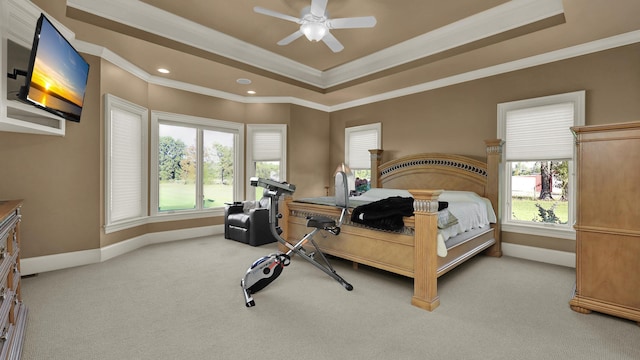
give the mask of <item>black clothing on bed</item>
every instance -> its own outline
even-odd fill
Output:
[[[384,230],[399,230],[404,227],[403,216],[413,216],[413,205],[414,199],[410,197],[393,196],[363,205],[358,206],[352,211],[351,222],[359,223],[371,227]],[[438,206],[438,212],[448,208],[448,202],[439,201]]]
[[[352,222],[358,223],[383,230],[400,230],[404,225],[403,216],[413,216],[413,198],[407,197],[393,196],[354,208],[351,218]]]

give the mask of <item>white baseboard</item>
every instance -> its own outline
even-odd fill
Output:
[[[21,259],[21,275],[27,275],[102,262],[152,244],[223,234],[225,229],[223,225],[212,226],[152,233],[146,234],[97,249],[26,258]],[[508,243],[502,243],[502,249],[503,255],[569,267],[575,267],[576,258],[574,253]]]
[[[211,226],[152,233],[146,234],[97,249],[26,258],[20,260],[21,275],[27,275],[102,262],[127,253],[148,245],[172,241],[183,240],[201,237],[216,235],[224,233],[224,225],[216,225]]]
[[[211,226],[161,232],[151,233],[146,234],[110,245],[104,247],[100,249],[101,253],[101,261],[105,261],[118,256],[122,255],[140,248],[149,245],[172,241],[190,239],[224,233],[224,225]]]
[[[502,242],[501,246],[503,255],[552,264],[575,268],[576,264],[576,257],[575,253],[541,248]]]
[[[71,267],[86,265],[100,262],[100,249],[94,249],[90,250],[78,251],[73,252],[27,258],[20,259],[20,271],[22,275],[28,275]]]

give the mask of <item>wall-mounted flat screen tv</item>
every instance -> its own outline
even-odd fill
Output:
[[[22,100],[69,120],[79,122],[81,117],[89,70],[89,65],[85,60],[42,13],[37,23],[25,85],[21,90],[19,96]]]

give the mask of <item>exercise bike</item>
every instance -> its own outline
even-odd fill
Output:
[[[335,177],[336,193],[336,206],[343,209],[338,222],[328,217],[316,216],[307,218],[306,226],[314,229],[294,245],[291,244],[281,237],[282,230],[277,226],[277,220],[283,216],[278,213],[278,202],[281,196],[294,194],[295,185],[273,181],[268,179],[254,177],[250,179],[251,186],[265,187],[264,193],[269,199],[269,220],[271,232],[278,241],[289,249],[286,253],[278,252],[262,257],[253,262],[242,279],[240,284],[244,294],[246,307],[252,307],[256,305],[252,295],[264,288],[280,276],[284,267],[291,265],[291,254],[296,254],[327,274],[338,282],[348,291],[353,290],[353,286],[339,276],[313,239],[316,234],[323,230],[337,236],[340,232],[340,228],[347,213],[349,192],[346,179],[346,173],[338,172]],[[316,251],[310,253],[302,246],[312,243]],[[323,263],[316,261],[316,256],[322,257]]]

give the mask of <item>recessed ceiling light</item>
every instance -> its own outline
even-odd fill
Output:
[[[251,95],[257,94],[256,93],[256,91],[250,90],[246,92]]]
[[[243,85],[247,85],[252,83],[253,82],[249,79],[244,78],[240,78],[236,80],[237,83]]]
[[[158,68],[157,71],[161,73],[166,74],[170,73],[171,72],[167,69],[163,68]]]

